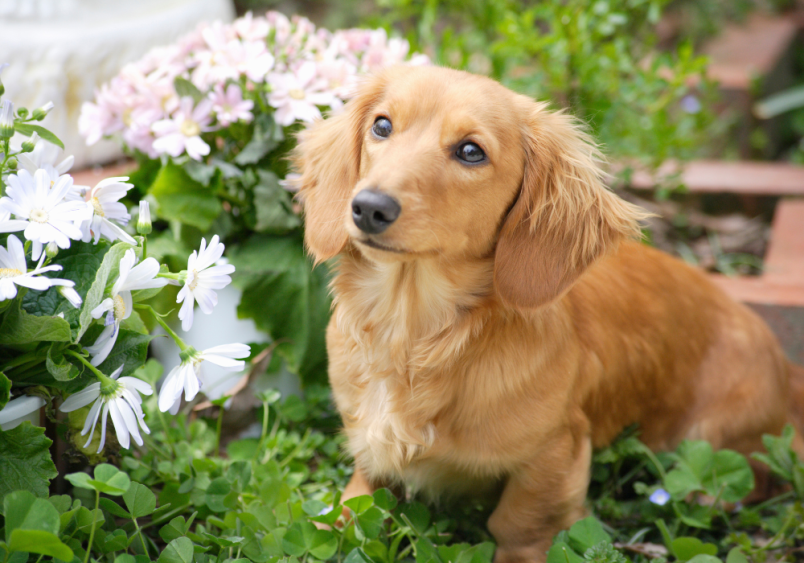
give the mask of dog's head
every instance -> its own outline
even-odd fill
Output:
[[[591,263],[625,237],[638,235],[641,212],[604,188],[596,147],[569,115],[557,113],[486,78],[438,67],[394,67],[366,81],[340,115],[317,123],[302,133],[294,158],[301,175],[301,191],[306,223],[305,243],[317,261],[327,260],[352,243],[368,260],[379,262],[414,260],[431,255],[450,260],[482,258],[494,254],[494,282],[497,293],[509,304],[521,308],[535,308],[562,295]]]

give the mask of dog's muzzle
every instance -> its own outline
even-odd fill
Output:
[[[384,231],[399,217],[401,210],[399,203],[393,198],[385,194],[365,188],[355,196],[352,202],[352,215],[355,225],[362,231],[368,234],[378,234]]]

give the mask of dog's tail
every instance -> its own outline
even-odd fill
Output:
[[[793,447],[804,460],[804,367],[795,364],[789,363],[790,407],[790,414],[791,422],[795,428],[796,432],[796,436],[793,443]]]

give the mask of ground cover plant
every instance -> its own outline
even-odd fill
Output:
[[[290,563],[324,561],[356,563],[484,563],[492,560],[494,546],[484,526],[491,506],[478,501],[428,506],[399,489],[339,502],[351,469],[340,449],[339,422],[329,403],[322,332],[327,319],[326,269],[312,270],[301,247],[301,224],[290,192],[294,182],[284,159],[302,122],[341,104],[359,73],[389,62],[408,60],[408,44],[379,31],[326,32],[301,19],[289,20],[275,13],[264,19],[248,16],[231,26],[211,25],[125,69],[85,110],[81,126],[88,138],[119,134],[141,166],[128,181],[119,177],[86,189],[71,186],[70,159],[60,160],[44,142],[61,143],[41,124],[50,107],[27,111],[4,99],[0,111],[0,387],[0,563],[78,562],[137,563]],[[556,537],[548,556],[549,563],[679,561],[743,563],[800,558],[804,529],[804,465],[790,449],[791,431],[766,439],[767,453],[756,460],[770,467],[784,490],[761,505],[740,505],[754,482],[746,459],[732,451],[713,452],[705,442],[685,442],[673,453],[653,454],[639,442],[636,428],[595,456],[589,500],[590,516]],[[200,369],[207,360],[237,370],[260,370],[271,352],[270,371],[283,364],[302,375],[306,397],[259,393],[254,425],[244,434],[226,438],[228,389],[209,394],[215,408],[196,412],[197,396],[213,388]],[[192,322],[194,300],[206,314],[214,307],[214,292],[231,276],[243,291],[239,314],[252,318],[275,339],[269,348],[238,343],[199,352],[188,347],[162,316],[175,314],[185,330]],[[157,324],[182,348],[181,365],[169,374],[146,354]],[[72,464],[58,475],[52,456],[53,439],[68,445]],[[43,407],[50,432],[19,419]],[[135,230],[124,226],[134,212],[120,202],[139,203]],[[43,210],[61,220],[43,228]],[[15,132],[27,137],[19,147],[11,142]],[[229,262],[218,262],[227,247]]]

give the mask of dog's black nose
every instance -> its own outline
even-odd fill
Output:
[[[398,217],[401,211],[401,207],[396,200],[385,194],[367,189],[364,189],[357,194],[352,202],[352,216],[357,227],[364,232],[370,234],[378,234],[386,230]]]

